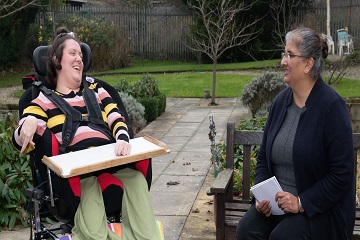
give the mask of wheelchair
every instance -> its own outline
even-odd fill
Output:
[[[33,179],[33,187],[26,189],[25,194],[29,201],[28,210],[30,214],[30,239],[36,240],[45,239],[59,239],[58,235],[63,235],[71,232],[73,225],[73,219],[80,200],[80,178],[76,177],[67,179],[61,178],[48,168],[42,161],[42,156],[53,156],[59,154],[59,144],[54,135],[48,128],[37,144],[35,149],[30,154],[30,163]],[[46,57],[49,46],[38,46],[33,53],[33,63],[36,73],[28,76],[23,77],[22,81],[25,92],[21,97],[19,101],[19,116],[21,116],[27,104],[39,94],[39,83],[48,86],[45,80],[46,72]],[[98,181],[101,188],[107,217],[109,223],[116,222],[121,222],[121,210],[123,190],[122,182],[108,173],[101,173],[98,177]],[[132,126],[124,105],[117,91],[107,83],[99,79],[95,79],[110,95],[118,107],[127,125],[130,138],[134,137]],[[140,171],[144,176],[148,184],[148,189],[150,189],[152,178],[151,159],[146,159],[133,163],[129,167]],[[84,74],[91,68],[91,51],[89,46],[82,42],[80,46],[83,54]],[[44,226],[42,219],[47,217],[61,223],[60,227],[49,229]]]

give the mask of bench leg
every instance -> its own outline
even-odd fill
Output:
[[[216,239],[219,240],[225,240],[225,195],[223,194],[215,194],[214,197],[214,207],[215,207],[214,211],[216,230]]]

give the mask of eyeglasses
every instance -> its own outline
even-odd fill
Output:
[[[74,38],[75,38],[74,32],[70,32],[66,33],[61,33],[57,36],[58,38],[68,35]]]
[[[288,52],[284,52],[282,53],[281,54],[281,58],[282,60],[285,56],[288,60],[290,60],[295,57],[301,57],[306,58],[304,56],[292,54]]]

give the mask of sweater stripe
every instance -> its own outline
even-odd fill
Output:
[[[21,124],[27,116],[31,115],[37,117],[39,125],[36,134],[42,136],[45,129],[45,124],[54,134],[59,143],[62,143],[62,130],[65,119],[65,116],[59,108],[55,105],[41,92],[40,92],[37,98],[33,100],[25,110],[23,115],[19,123]],[[97,83],[89,85],[89,87],[94,90],[95,95],[100,107],[103,119],[108,125],[115,138],[129,141],[129,136],[127,132],[127,127],[122,116],[119,112],[117,106],[113,101],[109,94]],[[105,134],[89,127],[86,122],[81,122],[79,127],[75,133],[73,141],[69,145],[67,151],[75,151],[80,149],[84,149],[90,146],[99,146],[113,142],[113,140],[108,138]],[[88,115],[87,109],[84,100],[82,91],[76,93],[72,92],[66,95],[63,95],[54,91],[60,95],[73,107],[84,115]],[[14,138],[17,144],[21,147],[19,135],[15,134]]]

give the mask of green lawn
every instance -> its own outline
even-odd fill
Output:
[[[93,76],[106,81],[114,86],[120,79],[124,78],[132,84],[141,79],[144,74],[149,73],[158,81],[160,90],[163,93],[168,97],[204,97],[204,89],[208,89],[211,93],[212,85],[212,64],[202,64],[185,62],[171,61],[149,61],[135,60],[131,66],[127,68],[109,71],[93,72],[89,72],[88,75]],[[239,97],[245,85],[249,83],[255,76],[248,76],[222,72],[217,74],[216,97]],[[259,72],[278,67],[279,65],[279,60],[266,60],[268,61],[247,62],[241,63],[217,64],[217,71],[233,71],[242,70],[255,71]],[[344,98],[360,96],[360,80],[343,79],[341,84],[334,86],[335,90]],[[28,73],[0,73],[1,76],[0,87],[16,85],[21,85],[21,77]],[[20,92],[16,95],[20,96],[23,92]]]
[[[151,74],[158,82],[160,91],[168,97],[204,97],[204,89],[208,89],[211,93],[212,85],[212,73],[199,73],[195,72],[193,73],[184,73],[162,74]],[[229,74],[217,74],[216,97],[239,97],[245,85],[253,79],[253,76],[249,76]],[[138,80],[142,78],[143,75],[133,75],[130,74],[126,75],[120,75],[102,76],[98,78],[106,81],[112,85],[114,85],[121,79],[125,79],[132,85]]]
[[[212,73],[195,73],[184,73],[162,74],[150,74],[158,81],[160,90],[163,93],[168,97],[204,97],[204,89],[209,89],[211,93],[212,85]],[[255,77],[253,76],[230,74],[225,74],[217,74],[216,97],[237,97],[241,96],[242,91],[245,85],[249,83]],[[360,97],[360,80],[355,80],[344,78],[341,84],[335,85],[333,87],[343,98],[356,97]],[[123,74],[119,75],[112,75],[97,77],[108,82],[112,85],[114,85],[121,79],[125,79],[132,85],[138,80],[142,78],[143,74]]]
[[[333,87],[342,97],[347,98],[356,97],[360,97],[360,80],[356,80],[350,79],[344,78],[346,79],[343,79],[342,83],[334,86]]]
[[[6,72],[8,73],[0,72],[0,79],[1,77],[0,83],[0,87],[4,87],[20,85],[22,84],[21,78],[26,75],[28,74],[25,72],[16,73],[12,73]]]
[[[190,62],[168,61],[151,60],[151,61],[146,60],[144,61],[138,59],[133,61],[132,66],[126,68],[114,70],[94,72],[90,72],[90,75],[97,75],[112,74],[139,73],[161,73],[168,72],[166,73],[177,72],[193,72],[212,71],[213,65],[211,64],[201,64]],[[279,59],[274,60],[268,60],[252,62],[233,63],[221,64],[217,64],[217,71],[232,70],[257,69],[278,67],[281,64]]]

